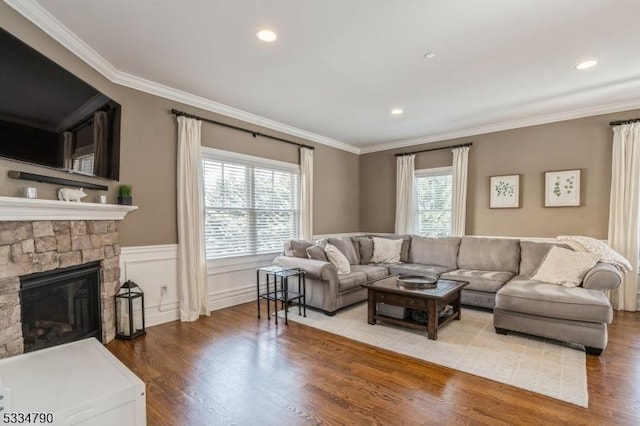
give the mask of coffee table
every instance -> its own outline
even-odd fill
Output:
[[[460,300],[461,290],[469,283],[465,281],[446,280],[442,279],[437,281],[437,288],[423,289],[404,287],[398,284],[398,276],[394,275],[361,285],[368,289],[368,323],[374,325],[379,320],[384,322],[422,330],[426,329],[428,338],[436,341],[438,329],[451,321],[461,319]],[[427,325],[410,319],[400,319],[381,314],[377,310],[378,302],[411,309],[427,313]],[[448,305],[452,307],[451,312],[441,316],[437,314]]]

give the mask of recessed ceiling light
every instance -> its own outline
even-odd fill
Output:
[[[403,112],[403,110],[399,108],[395,108],[397,109],[392,109],[391,112],[392,115],[401,115]]]
[[[436,54],[432,52],[429,52],[424,55],[425,60],[426,59],[433,59],[436,55]]]
[[[277,37],[276,33],[270,30],[262,30],[257,33],[257,37],[261,40],[267,42],[271,42],[276,41]]]
[[[597,60],[588,60],[577,64],[575,68],[579,70],[582,70],[590,68],[594,66],[598,63]]]

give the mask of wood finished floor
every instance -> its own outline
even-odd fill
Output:
[[[471,375],[382,350],[292,322],[276,327],[272,320],[261,319],[256,319],[256,306],[255,302],[213,312],[210,317],[191,323],[174,322],[148,328],[147,335],[132,341],[113,340],[107,347],[147,384],[147,417],[149,425],[298,425],[313,424],[342,425],[535,424],[640,425],[640,313],[616,312],[614,322],[609,328],[609,346],[600,357],[587,356],[589,405],[587,409]]]

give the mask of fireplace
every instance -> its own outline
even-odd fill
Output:
[[[89,263],[20,277],[20,296],[22,319],[22,331],[24,342],[24,353],[90,337],[101,339],[100,266],[100,262],[89,262]]]

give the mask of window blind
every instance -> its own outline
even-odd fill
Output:
[[[425,236],[438,237],[451,235],[451,227],[452,185],[452,172],[449,167],[444,170],[428,170],[417,171],[415,181],[416,187],[418,218],[418,234]]]
[[[203,157],[203,169],[205,200],[205,233],[206,255],[208,259],[271,253],[281,251],[283,241],[297,237],[299,216],[298,190],[299,180],[298,172],[260,164],[253,164],[249,162]]]

